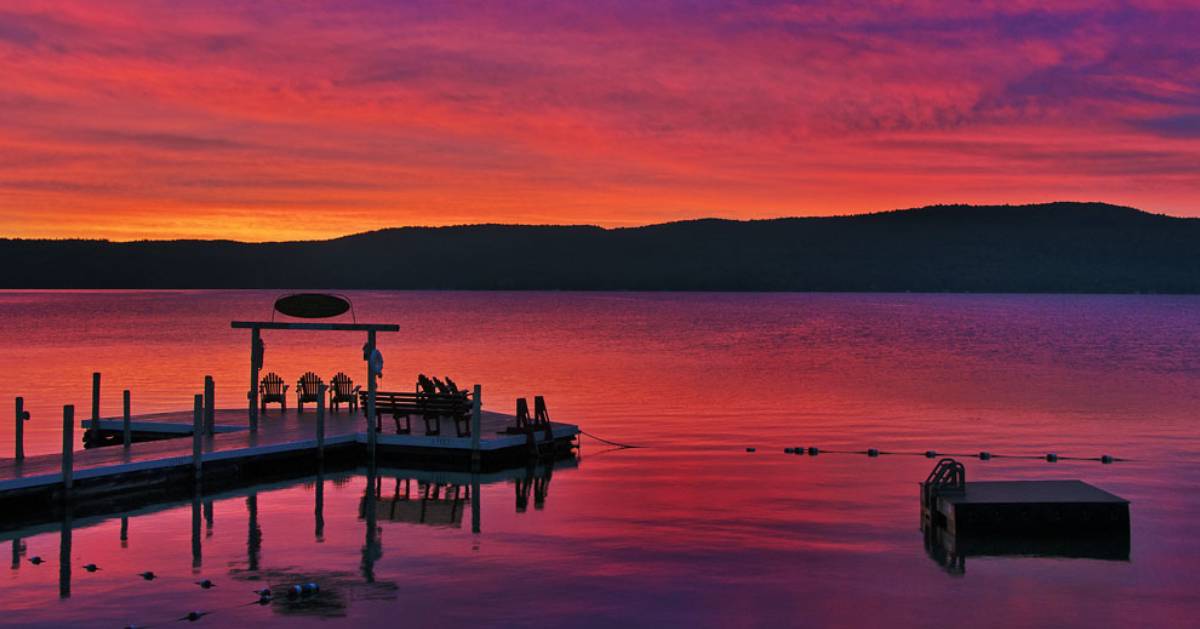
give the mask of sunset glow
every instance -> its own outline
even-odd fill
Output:
[[[836,8],[804,3],[485,3],[363,2],[241,3],[167,2],[27,2],[0,7],[0,237],[37,237],[298,239],[322,238],[392,226],[491,222],[632,225],[707,216],[743,218],[850,213],[940,203],[1020,203],[1068,199],[1105,201],[1183,216],[1200,216],[1200,16],[1194,3],[1160,2],[1016,2],[841,3]]]

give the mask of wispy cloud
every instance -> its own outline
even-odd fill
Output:
[[[0,235],[128,235],[131,224],[148,236],[197,234],[217,220],[245,238],[278,238],[276,223],[262,218],[290,207],[348,219],[309,222],[310,237],[391,225],[508,221],[642,223],[704,214],[740,217],[846,212],[941,202],[1030,201],[1084,196],[1181,214],[1200,215],[1200,181],[1187,175],[1200,158],[1200,8],[1167,0],[1120,2],[631,2],[462,4],[437,2],[314,2],[291,5],[139,0],[108,4],[64,0],[0,11],[0,222]]]

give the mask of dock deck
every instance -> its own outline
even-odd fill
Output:
[[[963,535],[986,533],[1020,533],[1044,535],[1080,535],[1129,530],[1129,501],[1079,480],[968,481],[962,491],[939,493],[936,497],[936,510],[941,524],[950,534]]]
[[[131,419],[132,433],[159,437],[155,440],[134,443],[128,448],[118,445],[74,451],[73,496],[99,497],[193,481],[192,410],[138,416]],[[250,432],[247,410],[218,409],[214,411],[215,435],[201,437],[201,463],[205,484],[229,483],[231,475],[242,479],[267,478],[284,466],[303,471],[317,464],[316,411],[269,411],[260,417],[258,432]],[[456,470],[468,469],[472,462],[472,438],[456,436],[453,422],[443,423],[443,436],[418,434],[419,421],[413,421],[414,434],[392,434],[387,420],[377,438],[376,454],[381,464]],[[63,492],[62,454],[31,456],[22,461],[0,459],[0,507],[45,505]],[[480,419],[479,462],[481,469],[497,469],[530,456],[528,435],[500,433],[515,420],[511,415],[483,410]],[[324,461],[358,466],[363,463],[367,442],[367,420],[361,412],[326,412],[325,421]],[[568,450],[579,429],[575,425],[553,422],[549,442],[541,432],[536,439],[553,445],[552,451]],[[101,418],[100,432],[121,434],[121,418]],[[83,420],[80,428],[90,429],[91,420]]]

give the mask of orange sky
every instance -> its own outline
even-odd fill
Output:
[[[1012,203],[1056,200],[1103,200],[1181,216],[1200,213],[1200,12],[1185,2],[1126,2],[874,3],[664,3],[630,2],[461,4],[410,2],[203,3],[199,2],[33,2],[0,8],[0,235],[17,237],[224,238],[251,240],[318,238],[389,226],[486,222],[641,224],[702,216],[743,218],[856,212],[945,202]]]

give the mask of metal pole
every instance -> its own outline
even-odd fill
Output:
[[[24,422],[29,420],[30,416],[29,412],[24,410],[24,402],[23,397],[16,397],[15,402],[15,460],[20,461],[25,458],[24,449],[24,430],[23,426]]]
[[[92,390],[91,413],[90,436],[90,443],[98,445],[99,441],[100,398],[101,372],[94,372],[92,375]]]
[[[481,385],[475,384],[473,388],[473,397],[471,415],[471,433],[472,465],[477,469],[479,465],[481,456],[480,450],[481,432]]]
[[[131,427],[131,394],[130,390],[123,390],[123,407],[122,422],[123,444],[124,448],[129,448],[132,442]]]
[[[201,479],[201,455],[203,431],[202,420],[203,422],[203,396],[197,393],[194,397],[193,436],[193,458],[194,478],[198,483]]]
[[[325,431],[326,398],[327,386],[323,383],[318,385],[317,417],[316,422],[317,456],[319,461],[323,461],[324,455]]]
[[[251,361],[249,399],[249,414],[250,428],[251,432],[257,432],[258,428],[259,410],[258,393],[259,381],[259,370],[260,368],[258,350],[260,343],[260,329],[256,327],[251,329]]]
[[[212,436],[215,431],[215,412],[214,408],[215,400],[215,384],[212,376],[206,374],[204,382],[204,430],[207,435]]]
[[[62,471],[64,489],[68,491],[73,488],[73,462],[74,418],[74,405],[65,405],[63,408],[63,432]]]
[[[376,348],[376,331],[372,329],[368,331],[366,355],[368,366],[368,386],[367,407],[368,427],[367,431],[368,437],[368,465],[374,467],[376,460],[377,433],[376,428],[376,395],[377,391],[376,374],[370,363]]]

